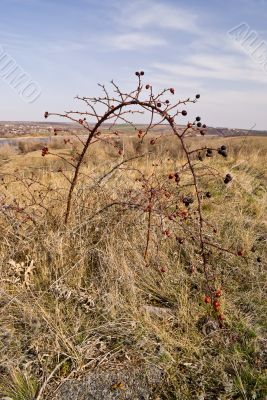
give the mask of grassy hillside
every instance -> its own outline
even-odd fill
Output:
[[[39,151],[31,151],[25,154],[0,151],[1,178],[0,207],[0,266],[1,270],[0,305],[0,370],[2,394],[16,400],[40,398],[53,399],[62,382],[83,377],[89,371],[122,371],[133,368],[148,371],[156,366],[163,371],[160,380],[151,390],[151,399],[168,399],[195,400],[265,399],[267,395],[266,280],[266,162],[267,138],[210,138],[204,141],[213,148],[224,144],[228,146],[228,158],[214,157],[196,162],[209,168],[212,174],[203,174],[202,183],[211,196],[204,199],[203,210],[208,225],[212,227],[212,238],[230,253],[211,248],[209,256],[214,267],[213,274],[223,293],[221,303],[225,320],[220,323],[211,307],[204,302],[204,276],[197,247],[185,228],[193,221],[185,218],[175,225],[171,219],[163,226],[172,232],[159,238],[157,222],[152,223],[149,250],[149,264],[144,261],[147,232],[147,214],[134,207],[124,207],[127,197],[140,191],[139,174],[149,176],[154,173],[161,182],[184,163],[181,149],[174,138],[168,137],[151,147],[148,140],[140,149],[134,139],[124,139],[125,158],[135,156],[137,151],[140,157],[122,165],[113,172],[105,176],[122,159],[115,150],[104,144],[91,147],[76,190],[69,225],[63,223],[70,165],[62,159],[51,155],[42,158]],[[70,161],[76,156],[70,145],[51,151]],[[114,398],[125,398],[126,380],[114,388]],[[186,176],[181,184],[181,195],[189,195],[192,191]],[[228,185],[223,184],[222,177],[231,172],[234,180]],[[192,148],[197,147],[203,138],[190,138]]]

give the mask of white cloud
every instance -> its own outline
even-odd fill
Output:
[[[109,37],[105,39],[105,43],[110,47],[114,48],[117,50],[131,50],[152,47],[165,45],[166,43],[164,39],[145,33],[137,32],[132,33],[118,34]],[[107,41],[108,38],[108,43]]]
[[[179,6],[172,6],[163,2],[147,0],[138,0],[129,5],[123,7],[119,14],[118,21],[123,24],[129,27],[137,29],[152,28],[157,29],[161,28],[195,33],[198,31],[197,22],[198,15],[197,14]]]
[[[225,80],[237,82],[242,81],[249,82],[249,81],[266,84],[267,82],[267,74],[247,56],[241,57],[233,55],[219,55],[215,54],[199,53],[192,56],[187,57],[186,62],[174,64],[158,62],[153,64],[153,67],[159,70],[177,77],[198,78],[222,80]]]

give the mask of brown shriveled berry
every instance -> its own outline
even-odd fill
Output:
[[[170,88],[171,95],[172,93],[174,96],[175,91],[174,88]]]
[[[44,113],[44,118],[48,118],[49,114],[47,111]]]
[[[151,139],[150,142],[151,145],[154,145],[156,143],[155,139]]]
[[[174,177],[174,175],[173,174],[169,174],[168,178],[171,179],[175,178]]]
[[[49,149],[47,148],[49,147],[43,147],[42,150],[42,155],[43,157],[48,154]]]
[[[161,267],[160,272],[164,273],[167,272],[167,268],[165,267]]]
[[[184,243],[184,239],[180,237],[176,237],[176,241],[180,244],[183,244]]]

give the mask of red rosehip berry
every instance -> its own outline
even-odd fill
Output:
[[[211,299],[210,296],[206,295],[204,298],[204,300],[206,304],[210,304],[211,303]]]
[[[219,315],[219,320],[222,321],[226,320],[225,319],[225,316],[222,314]]]
[[[219,289],[215,292],[215,297],[217,297],[217,298],[222,296],[222,291],[223,290]]]
[[[214,300],[213,305],[214,308],[217,312],[220,307],[220,303],[216,300]]]
[[[164,273],[167,272],[167,268],[165,267],[161,267],[160,272]]]

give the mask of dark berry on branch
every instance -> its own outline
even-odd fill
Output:
[[[187,111],[185,110],[184,110],[180,113],[184,116],[188,115],[187,114]]]
[[[161,107],[161,103],[157,103],[157,107],[160,108]]]
[[[174,88],[170,88],[171,95],[172,94],[176,93],[175,92]]]
[[[186,207],[190,207],[188,206],[194,202],[192,201],[194,201],[192,197],[188,196],[183,198],[183,202]]]
[[[46,111],[44,114],[44,118],[48,118],[49,113]]]
[[[140,74],[142,76],[144,76],[144,71],[141,71]]]
[[[226,150],[228,148],[224,145],[222,145],[221,148],[221,150]]]
[[[135,71],[135,75],[139,77],[140,75],[141,74],[137,71],[136,73]]]
[[[257,257],[257,262],[259,263],[263,262],[262,261],[261,257]]]
[[[230,174],[226,174],[225,178],[224,179],[224,183],[227,184],[232,181],[233,178],[232,177]]]
[[[169,104],[170,103],[169,100],[166,100],[166,104]]]
[[[201,130],[200,133],[203,137],[205,135],[205,131]]]
[[[200,94],[198,94],[195,96],[197,100],[198,99],[200,98]]]
[[[221,150],[220,154],[224,157],[226,158],[227,156],[228,155],[226,150]]]
[[[150,87],[150,85],[148,84],[144,87],[147,89],[151,88]]]
[[[206,157],[212,157],[213,154],[212,149],[208,148],[207,150]]]
[[[197,118],[196,116],[196,121],[200,121],[201,119],[202,118],[198,116]]]
[[[207,127],[206,124],[204,124],[201,126],[205,129]]]
[[[199,128],[202,126],[201,122],[198,122],[197,124],[197,128],[198,126]]]
[[[212,196],[210,192],[206,192],[206,196],[207,198],[211,198]]]

